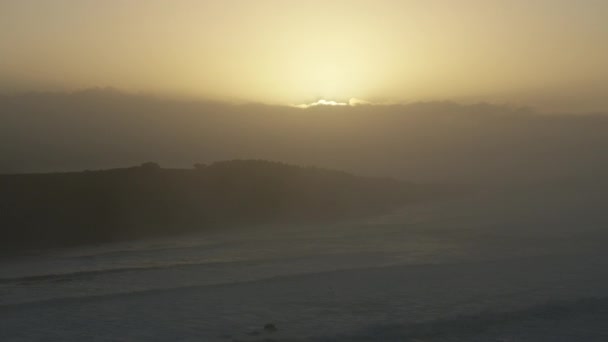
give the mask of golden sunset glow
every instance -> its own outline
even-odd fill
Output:
[[[375,102],[401,102],[441,99],[464,99],[551,104],[564,93],[597,107],[603,105],[604,89],[608,81],[608,2],[595,0],[577,1],[560,0],[524,1],[494,1],[468,0],[455,2],[439,1],[363,0],[337,1],[229,0],[126,1],[25,0],[0,3],[0,52],[0,87],[5,90],[44,89],[72,90],[98,86],[109,86],[127,90],[216,99],[288,104],[312,103],[317,99],[342,99],[359,98]]]

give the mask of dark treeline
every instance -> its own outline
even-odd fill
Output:
[[[347,173],[310,167],[301,167],[266,161],[237,161],[216,162],[210,165],[196,164],[194,169],[164,169],[155,163],[146,163],[137,167],[96,171],[41,174],[0,175],[0,221],[2,225],[1,246],[5,252],[34,248],[66,246],[89,243],[98,243],[152,236],[167,235],[207,229],[225,229],[230,226],[243,226],[259,224],[331,221],[381,213],[406,203],[438,195],[438,188],[399,182],[395,180],[357,177]]]

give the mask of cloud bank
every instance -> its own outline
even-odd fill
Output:
[[[446,102],[417,103],[406,105],[318,105],[309,107],[305,116],[300,108],[257,104],[237,105],[214,102],[186,102],[100,91],[90,91],[74,94],[36,94],[0,97],[0,173],[95,169],[138,164],[144,161],[155,161],[166,167],[188,167],[195,163],[240,158],[257,158],[303,165],[313,165],[344,170],[366,175],[387,176],[416,181],[481,182],[543,181],[560,179],[604,177],[608,170],[605,152],[608,148],[608,115],[545,115],[526,109],[486,104],[462,105]]]

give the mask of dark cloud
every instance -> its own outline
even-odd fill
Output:
[[[167,100],[106,90],[97,90],[71,94],[53,93],[0,97],[0,147],[2,172],[28,172],[91,169],[130,165],[152,159],[166,166],[189,166],[193,163],[238,158],[261,158],[305,165],[315,165],[342,169],[363,174],[390,176],[411,180],[468,182],[485,181],[501,182],[600,177],[608,170],[605,152],[608,148],[608,115],[551,115],[537,113],[529,109],[486,104],[462,105],[446,102],[417,103],[408,105],[324,106],[305,109],[257,104],[239,105],[214,102],[194,102]]]

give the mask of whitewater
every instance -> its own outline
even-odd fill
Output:
[[[420,341],[608,341],[608,259],[604,191],[578,187],[478,192],[466,196],[411,205],[381,217],[331,224],[253,226],[174,237],[35,252],[20,256],[0,258],[0,341]],[[277,330],[264,329],[265,324],[273,324]]]

